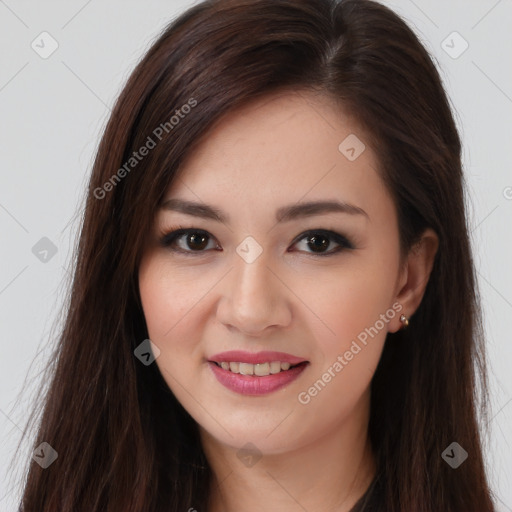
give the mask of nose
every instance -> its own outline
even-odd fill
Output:
[[[249,264],[237,255],[234,256],[234,268],[227,276],[217,310],[217,319],[229,328],[237,330],[249,336],[259,336],[272,328],[286,328],[292,319],[290,297],[291,292],[268,265],[267,261],[262,255],[253,262]]]

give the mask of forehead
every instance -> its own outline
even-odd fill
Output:
[[[166,198],[175,197],[221,205],[252,214],[252,206],[257,207],[260,216],[263,212],[261,206],[271,208],[269,215],[280,205],[292,202],[332,199],[349,201],[363,208],[379,201],[391,201],[377,171],[378,161],[364,133],[353,118],[346,115],[340,107],[326,97],[306,92],[287,92],[273,95],[253,102],[226,115],[218,121],[189,156],[182,167],[179,180],[175,180],[167,191]]]

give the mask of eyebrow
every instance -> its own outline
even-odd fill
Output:
[[[342,213],[352,215],[360,215],[365,217],[369,220],[368,214],[358,206],[334,200],[320,201],[297,203],[279,208],[276,212],[276,222],[285,222],[300,218],[329,213]],[[229,223],[229,216],[211,205],[174,198],[166,200],[161,206],[161,209],[180,212],[189,215],[213,220],[224,223]]]

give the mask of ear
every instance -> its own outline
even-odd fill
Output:
[[[395,301],[401,304],[402,308],[400,312],[390,323],[389,332],[395,332],[401,329],[403,326],[399,319],[401,314],[404,314],[409,320],[419,306],[423,298],[433,265],[439,244],[439,240],[437,234],[432,229],[428,228],[423,233],[421,238],[410,250],[405,263],[400,272],[397,282]]]

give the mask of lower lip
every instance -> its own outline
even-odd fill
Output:
[[[213,362],[208,362],[210,367],[218,381],[227,388],[240,394],[247,395],[264,395],[277,390],[293,382],[304,370],[308,364],[301,364],[288,370],[262,377],[238,374],[223,369]]]

